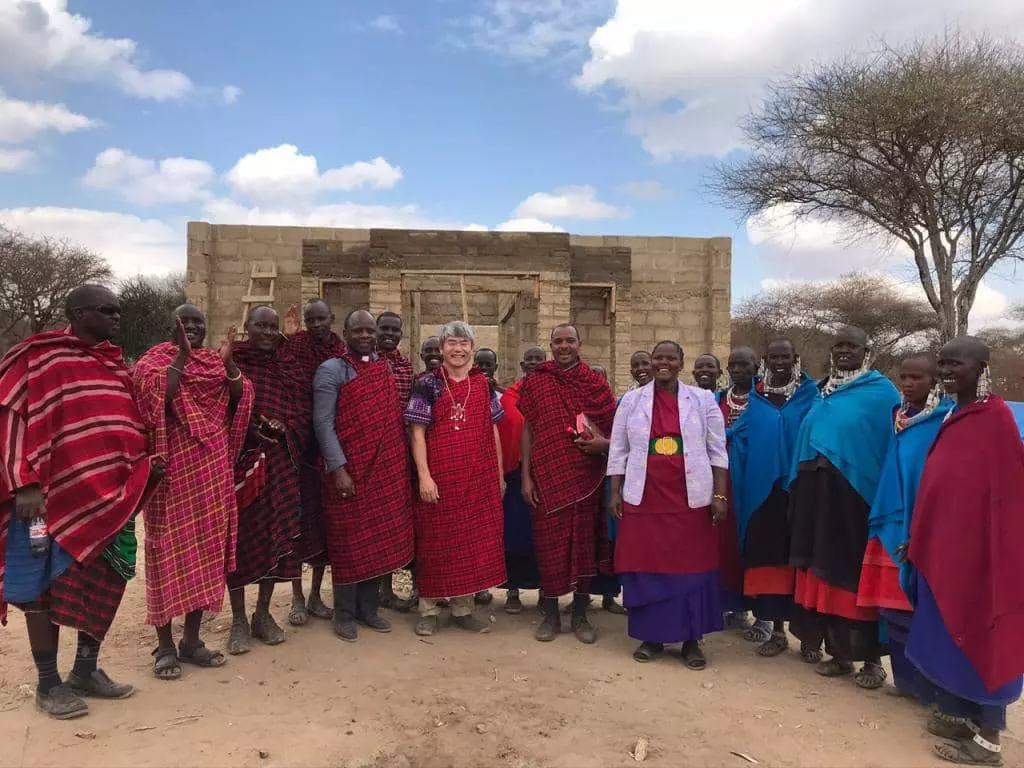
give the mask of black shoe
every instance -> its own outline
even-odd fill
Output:
[[[89,711],[88,704],[80,697],[64,682],[50,689],[46,694],[36,691],[36,705],[44,713],[57,720],[66,720],[73,719],[87,715]]]
[[[478,634],[490,633],[490,624],[479,619],[470,614],[464,616],[452,617],[452,624],[461,629]]]
[[[577,638],[581,643],[588,644],[592,644],[596,642],[597,636],[596,630],[590,622],[585,614],[577,614],[572,616],[572,629]]]
[[[359,623],[376,632],[381,633],[390,633],[392,630],[391,622],[377,614],[366,617],[362,617],[358,619]]]
[[[343,614],[336,612],[332,622],[333,630],[338,637],[347,642],[355,642],[358,637],[358,629],[357,624],[354,618],[348,614]]]
[[[535,633],[535,639],[541,642],[552,642],[562,630],[561,617],[557,614],[546,614],[542,620]]]
[[[523,607],[518,590],[508,590],[506,600],[503,609],[507,614],[517,614],[522,612]]]
[[[132,685],[116,683],[101,669],[97,669],[88,677],[80,677],[72,671],[65,683],[76,695],[104,699],[126,699],[134,694],[135,689]]]

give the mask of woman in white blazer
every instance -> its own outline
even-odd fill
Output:
[[[698,643],[705,634],[723,629],[718,576],[718,537],[714,526],[725,518],[728,509],[727,480],[728,459],[723,416],[712,393],[680,382],[678,378],[683,362],[683,349],[675,341],[662,341],[651,350],[655,380],[626,394],[618,407],[611,436],[607,471],[612,485],[611,512],[620,519],[614,565],[623,585],[623,601],[629,612],[629,635],[642,642],[633,655],[638,662],[649,662],[661,654],[668,643],[682,643],[681,660],[690,669],[705,669],[707,661]]]

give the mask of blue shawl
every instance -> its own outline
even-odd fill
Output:
[[[801,426],[789,479],[790,484],[795,479],[800,464],[824,456],[843,476],[868,505],[873,504],[892,429],[892,409],[902,401],[894,385],[879,372],[873,370],[838,389],[829,396],[816,401]]]
[[[786,485],[792,464],[794,452],[801,424],[820,395],[815,382],[806,372],[802,372],[800,382],[796,390],[784,405],[777,407],[753,388],[746,408],[727,433],[730,472],[734,511],[736,515],[741,554],[745,543],[747,526],[753,514],[768,498],[776,484]]]

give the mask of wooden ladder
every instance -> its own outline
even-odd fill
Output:
[[[241,320],[238,327],[240,335],[244,335],[244,329],[249,313],[254,306],[268,305],[272,307],[275,299],[275,288],[277,273],[277,264],[273,262],[252,262],[247,292],[242,298]]]

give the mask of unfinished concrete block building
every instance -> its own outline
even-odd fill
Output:
[[[559,233],[530,233],[215,225],[194,221],[188,224],[188,298],[208,314],[211,341],[221,339],[230,325],[239,325],[250,306],[267,303],[281,311],[318,296],[329,303],[340,320],[351,309],[400,312],[407,328],[403,347],[416,353],[422,340],[450,319],[465,319],[477,329],[479,345],[497,350],[501,380],[514,380],[523,350],[534,344],[546,347],[549,333],[558,323],[573,322],[580,330],[585,360],[607,367],[619,392],[630,387],[629,356],[637,349],[650,349],[658,339],[675,339],[682,344],[689,360],[708,350],[724,359],[729,346],[731,241],[725,237],[703,238],[582,236]]]

